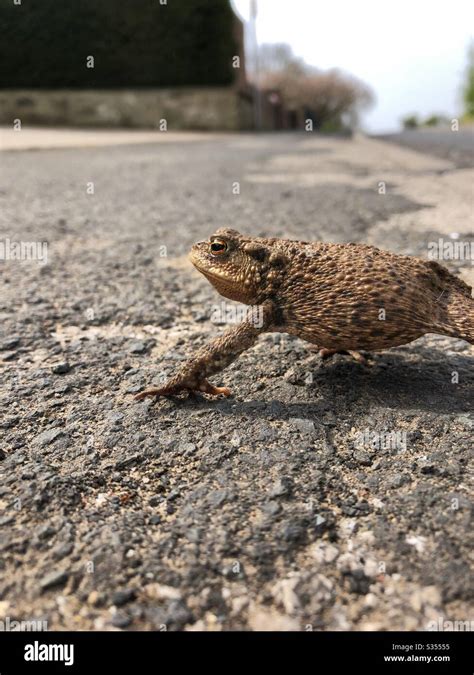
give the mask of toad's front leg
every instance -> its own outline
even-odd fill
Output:
[[[273,312],[271,304],[267,303],[259,307],[252,308],[243,322],[229,330],[199,350],[193,358],[185,363],[174,376],[167,381],[163,387],[151,388],[137,394],[135,398],[139,400],[149,396],[162,396],[173,395],[185,390],[202,392],[212,395],[222,395],[229,396],[231,392],[227,387],[217,387],[208,382],[207,378],[223,370],[229,365],[243,352],[252,346],[260,334],[266,331],[271,323]]]

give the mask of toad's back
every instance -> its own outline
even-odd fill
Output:
[[[337,349],[382,349],[407,343],[429,332],[451,335],[472,341],[473,303],[468,286],[437,263],[407,256],[397,255],[370,246],[354,244],[311,244],[281,240],[277,245],[291,261],[284,271],[284,275],[276,291],[277,301],[281,309],[282,325],[286,331],[316,344]]]

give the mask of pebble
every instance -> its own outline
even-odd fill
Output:
[[[187,623],[191,623],[193,620],[193,615],[182,600],[177,599],[170,602],[167,612],[165,622],[167,625],[171,624],[175,628],[179,630],[183,628]]]
[[[296,576],[278,581],[274,586],[271,592],[277,603],[282,605],[285,611],[285,613],[290,615],[296,612],[300,606],[300,601],[298,596],[295,591],[300,582],[300,578]]]
[[[108,413],[107,418],[108,422],[113,426],[118,425],[123,421],[124,417],[125,417],[123,413],[119,412],[112,412]]]
[[[202,534],[202,530],[199,528],[190,528],[186,531],[185,535],[188,540],[193,543],[197,543],[201,540]]]
[[[317,561],[321,563],[331,563],[337,559],[339,552],[337,548],[331,544],[327,544],[322,541],[315,546],[313,550],[313,554]]]
[[[194,443],[188,442],[183,442],[185,443],[180,443],[178,446],[179,451],[184,454],[189,453],[193,453],[195,452],[197,447]]]
[[[370,466],[372,463],[372,459],[368,452],[362,451],[358,451],[354,453],[354,458],[357,463],[363,466]]]
[[[113,615],[111,623],[114,627],[121,628],[125,628],[130,625],[132,621],[131,617],[121,612],[118,612]]]
[[[303,528],[297,523],[289,522],[284,523],[281,529],[281,535],[282,539],[288,542],[295,542],[301,540],[304,534]]]
[[[229,495],[228,490],[224,489],[220,490],[216,490],[212,492],[208,495],[208,500],[209,504],[215,507],[221,506],[224,502],[229,500]]]
[[[141,354],[145,352],[147,348],[144,342],[139,340],[138,341],[134,341],[130,344],[129,349],[129,353],[134,354]]]
[[[265,427],[257,429],[255,434],[253,437],[255,441],[267,441],[273,439],[276,435],[274,430],[270,427]]]
[[[300,433],[304,434],[309,435],[313,434],[315,430],[315,426],[313,421],[309,419],[299,418],[290,418],[289,423],[295,427]]]
[[[362,595],[366,595],[369,591],[371,581],[365,574],[363,569],[355,569],[347,574],[349,581],[349,588],[350,592]]]
[[[74,547],[72,543],[66,543],[60,545],[52,551],[53,558],[56,560],[59,560],[67,556],[72,552]]]
[[[65,374],[71,371],[71,367],[69,363],[70,362],[65,361],[53,365],[51,369],[53,374]]]
[[[389,487],[394,488],[398,488],[405,484],[410,482],[410,478],[406,475],[401,473],[397,473],[395,474],[389,478],[388,483]]]
[[[54,428],[52,429],[48,429],[36,436],[34,440],[34,443],[42,447],[43,447],[51,443],[60,436],[64,433],[62,429]]]
[[[0,344],[0,351],[6,351],[13,350],[18,346],[20,342],[20,338],[17,336],[10,336],[2,341]]]
[[[122,606],[136,598],[136,594],[135,590],[131,589],[125,589],[115,592],[112,598],[112,604],[116,606]]]
[[[460,415],[455,418],[455,420],[465,428],[471,430],[474,428],[474,416],[464,415]]]
[[[0,527],[2,527],[6,525],[8,525],[14,522],[14,516],[12,515],[8,515],[0,517]]]
[[[124,457],[116,462],[114,466],[115,469],[120,470],[127,468],[133,464],[138,463],[142,456],[138,453],[136,453],[128,457]]]
[[[44,525],[42,526],[41,526],[36,530],[36,534],[39,540],[45,540],[56,534],[56,529],[48,525]]]
[[[40,587],[42,591],[45,591],[59,586],[63,586],[67,582],[69,575],[66,571],[57,571],[47,574],[40,582]]]
[[[145,586],[143,590],[147,597],[153,600],[177,600],[181,598],[181,591],[177,588],[157,583],[152,583]]]
[[[281,507],[279,503],[275,501],[269,501],[262,506],[262,510],[265,515],[270,516],[274,516],[278,514],[281,510]]]
[[[324,529],[326,522],[326,518],[324,518],[321,514],[317,514],[314,521],[314,524],[317,529],[320,530]]]
[[[406,535],[406,541],[409,545],[413,546],[418,553],[423,553],[425,549],[427,539],[423,536],[419,535]]]
[[[282,477],[274,484],[269,493],[269,496],[273,498],[276,497],[287,496],[291,494],[293,484],[291,480],[287,477]]]

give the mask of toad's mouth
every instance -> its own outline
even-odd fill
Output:
[[[213,266],[212,261],[207,258],[203,259],[202,252],[191,250],[189,257],[190,261],[196,269],[210,280],[214,280],[224,282],[229,281],[226,275],[222,273],[222,270]]]
[[[216,286],[221,292],[225,289],[231,289],[235,286],[233,280],[221,274],[213,272],[207,268],[202,268],[195,264],[196,269],[208,279],[212,285]]]
[[[204,262],[199,263],[199,259],[194,261],[192,257],[191,260],[196,269],[203,275],[218,292],[219,294],[228,299],[239,302],[246,303],[247,299],[241,288],[236,284],[235,279],[231,278],[208,267]]]

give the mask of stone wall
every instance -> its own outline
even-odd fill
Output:
[[[0,90],[0,124],[13,125],[15,119],[20,119],[23,124],[59,126],[98,127],[159,128],[160,120],[165,119],[169,130],[183,130],[187,129],[232,131],[252,127],[252,100],[239,94],[234,87],[183,88],[162,89],[78,90]]]

